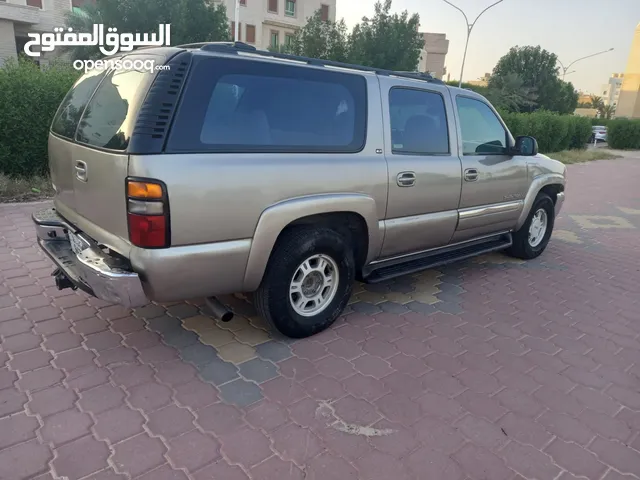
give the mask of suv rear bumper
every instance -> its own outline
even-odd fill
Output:
[[[149,303],[142,286],[141,279],[137,273],[127,270],[120,259],[107,255],[94,244],[58,215],[54,208],[50,208],[33,213],[32,218],[36,226],[38,244],[65,277],[77,288],[91,295],[114,304],[119,304],[129,308],[144,306]],[[81,248],[73,249],[70,234],[76,238],[75,243],[83,244]]]

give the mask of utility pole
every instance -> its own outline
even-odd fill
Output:
[[[485,8],[476,18],[472,23],[469,23],[468,19],[464,11],[452,3],[448,0],[442,0],[451,6],[461,12],[464,17],[466,26],[467,28],[467,32],[464,52],[461,70],[460,74],[459,87],[461,87],[463,75],[469,41],[470,36],[473,28],[478,20],[486,11],[502,2],[504,0],[499,0]]]
[[[613,51],[614,49],[615,48],[611,48],[607,50],[606,50],[582,57],[572,62],[565,67],[559,59],[558,62],[561,66],[562,71],[563,69],[562,79],[564,82],[565,77],[568,73],[567,72],[570,67],[576,63],[582,60]]]
[[[240,0],[235,0],[235,24],[234,41],[237,42],[239,41],[240,23],[239,25],[240,7]]]

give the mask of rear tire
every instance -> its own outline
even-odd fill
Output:
[[[320,332],[331,326],[342,312],[350,299],[355,278],[355,264],[352,246],[338,233],[328,228],[299,227],[286,232],[278,241],[271,255],[261,284],[254,295],[254,304],[259,314],[278,331],[287,337],[296,338],[305,338]]]
[[[518,231],[513,234],[513,245],[505,252],[514,257],[526,260],[536,258],[546,249],[552,233],[555,219],[555,206],[551,197],[544,193],[539,193],[534,202],[526,221]]]

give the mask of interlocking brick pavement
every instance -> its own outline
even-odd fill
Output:
[[[0,205],[0,479],[222,479],[226,480],[469,479],[640,479],[640,194],[637,189],[640,159],[629,159],[570,166],[567,201],[548,249],[541,258],[525,263],[497,253],[379,285],[357,285],[346,312],[331,329],[307,340],[293,341],[268,331],[245,296],[226,297],[238,316],[228,324],[213,321],[201,300],[127,310],[71,291],[57,291],[50,276],[51,264],[37,249],[30,213],[43,205]]]

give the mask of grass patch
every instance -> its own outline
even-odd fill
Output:
[[[554,153],[548,154],[549,157],[558,160],[565,164],[571,164],[587,162],[597,160],[606,160],[620,158],[622,156],[598,149],[577,149],[573,150],[566,150]]]
[[[45,177],[35,177],[27,179],[19,178],[12,178],[0,173],[0,203],[11,202],[19,202],[40,200],[52,197],[54,193],[50,179]]]

